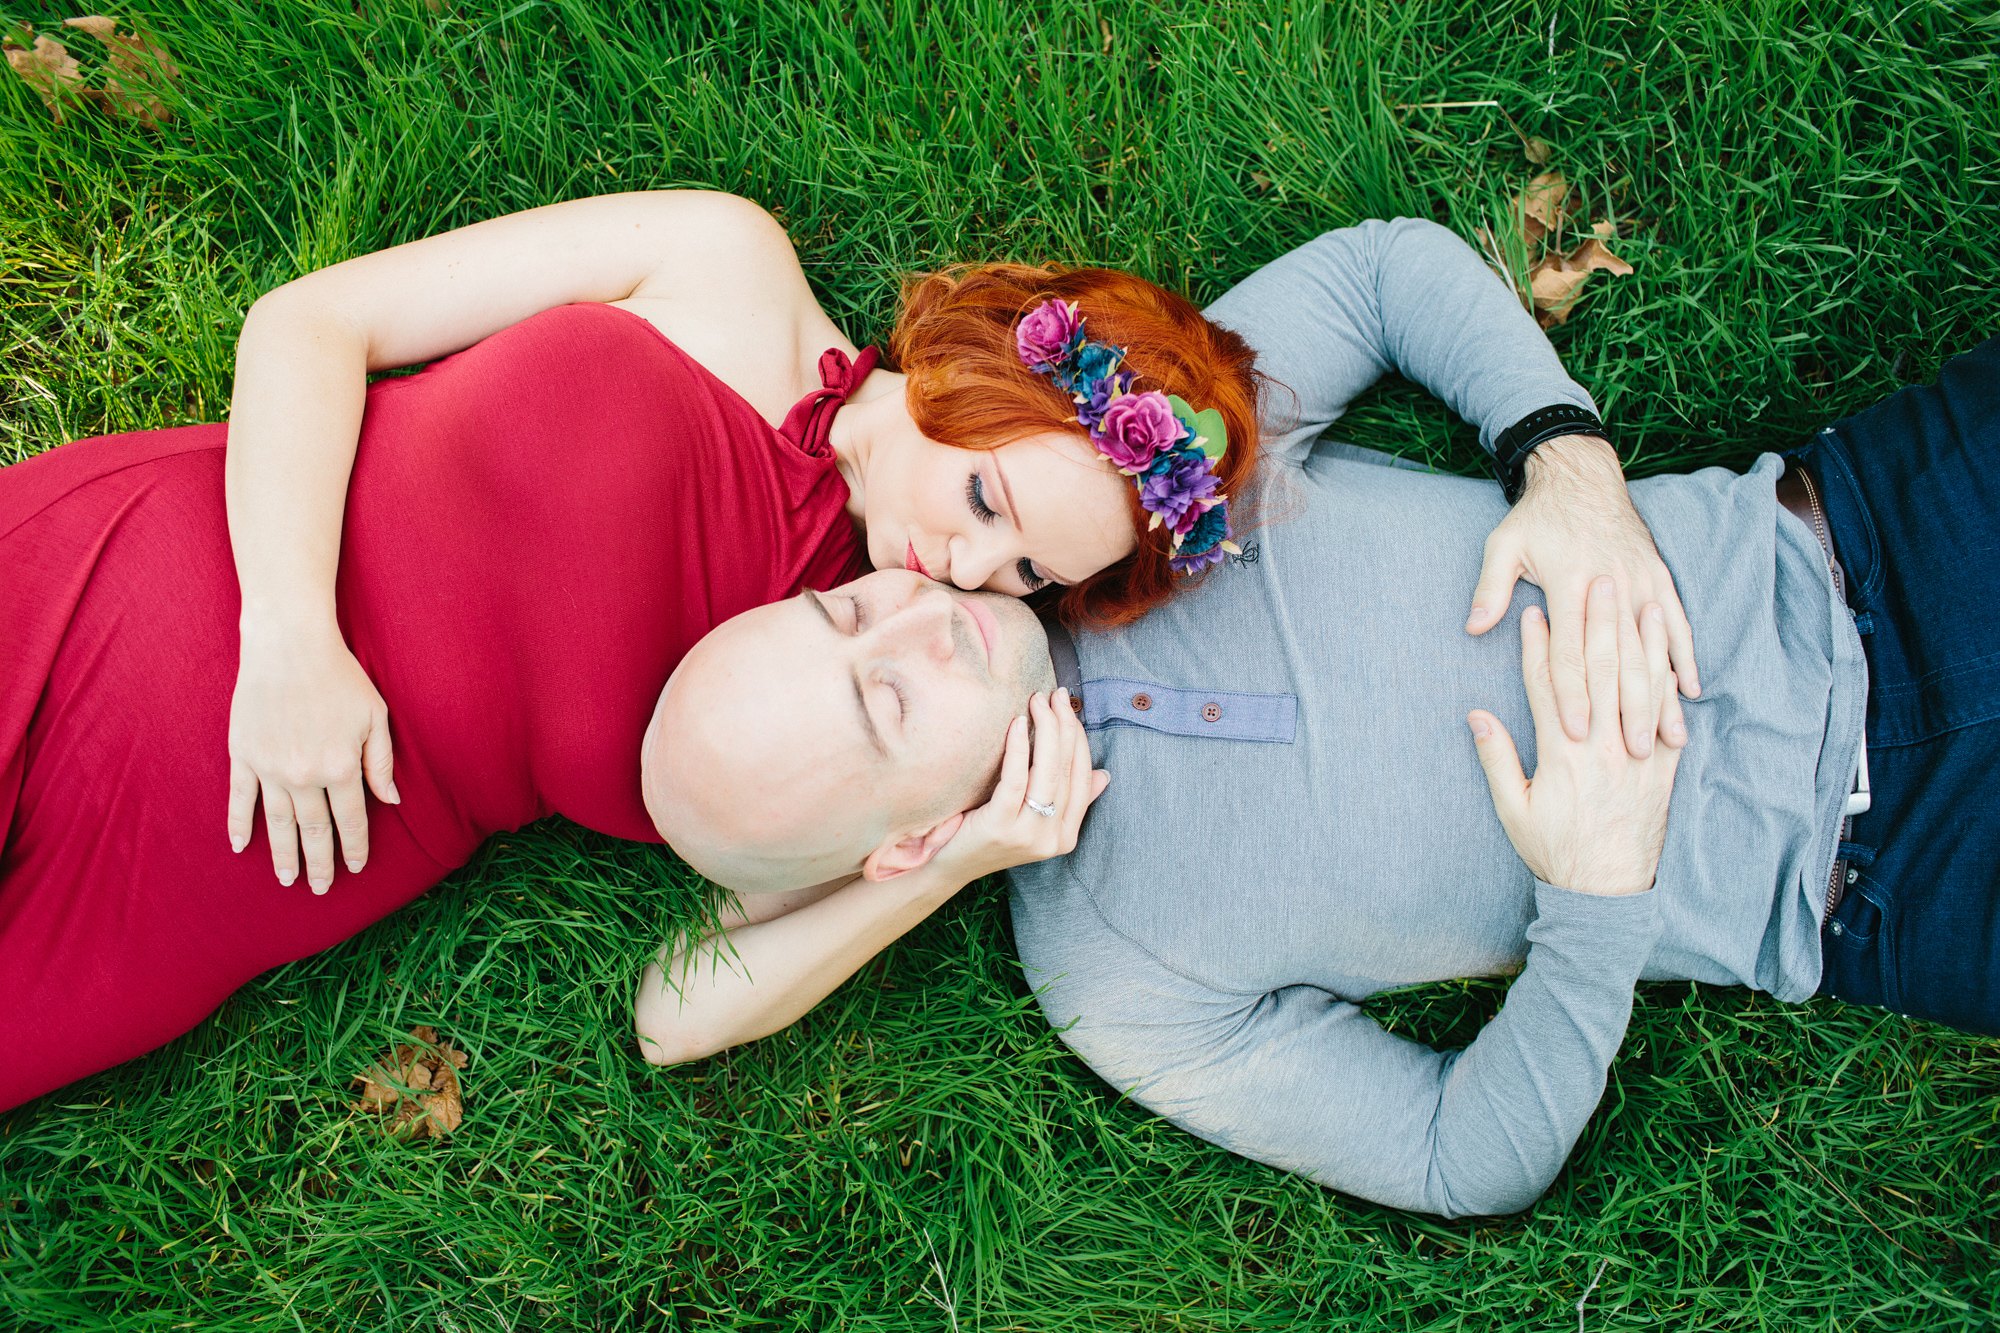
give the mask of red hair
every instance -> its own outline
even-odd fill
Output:
[[[1245,516],[1234,503],[1259,458],[1256,409],[1258,382],[1254,353],[1241,337],[1206,320],[1189,301],[1144,279],[1116,270],[997,263],[962,266],[907,278],[889,349],[892,361],[907,377],[906,399],[914,424],[928,438],[965,449],[989,450],[1029,436],[1061,431],[1088,440],[1072,400],[1045,375],[1034,374],[1018,358],[1014,330],[1020,319],[1045,300],[1076,302],[1086,322],[1086,337],[1126,349],[1125,368],[1137,373],[1133,388],[1177,395],[1198,410],[1217,409],[1228,428],[1228,450],[1214,465],[1239,533]],[[1139,544],[1133,554],[1061,592],[1056,606],[1067,623],[1109,627],[1129,623],[1203,576],[1175,575],[1170,569],[1171,542],[1165,527],[1151,530],[1135,485],[1126,491]]]

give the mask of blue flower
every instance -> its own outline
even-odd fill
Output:
[[[1076,356],[1076,373],[1081,387],[1111,375],[1122,358],[1121,350],[1108,344],[1100,343],[1087,343]]]
[[[1176,573],[1192,573],[1222,560],[1225,556],[1224,544],[1231,534],[1227,519],[1227,504],[1219,504],[1202,512],[1195,521],[1170,561],[1170,566]]]

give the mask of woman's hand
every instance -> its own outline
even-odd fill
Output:
[[[999,781],[987,804],[969,813],[948,844],[937,853],[925,872],[962,885],[985,875],[1073,851],[1084,813],[1109,784],[1109,772],[1092,769],[1088,741],[1079,716],[1071,707],[1069,691],[1060,689],[1030,696],[1028,717],[1014,719],[1007,734]],[[1055,810],[1053,815],[1039,814],[1032,805]]]
[[[1551,677],[1548,621],[1532,606],[1522,616],[1523,670],[1536,731],[1538,768],[1532,782],[1524,776],[1514,742],[1497,718],[1481,710],[1468,715],[1499,818],[1518,854],[1538,878],[1556,887],[1606,896],[1641,892],[1652,886],[1663,843],[1679,748],[1660,745],[1645,759],[1630,755],[1619,724],[1620,680],[1636,674],[1656,702],[1674,690],[1666,620],[1657,602],[1641,609],[1637,627],[1623,614],[1613,580],[1601,577],[1590,586],[1584,628],[1584,648],[1591,700],[1588,737],[1574,741],[1565,734]]]
[[[347,869],[359,873],[368,858],[368,832],[363,779],[385,803],[398,804],[386,704],[336,630],[330,637],[267,633],[245,628],[229,723],[230,785],[226,820],[232,848],[240,853],[251,838],[255,808],[261,792],[275,875],[287,887],[297,879],[302,846],[307,880],[315,894],[326,893],[334,876],[336,834]]]

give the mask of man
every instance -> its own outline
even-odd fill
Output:
[[[1425,223],[1398,222],[1332,233],[1257,273],[1208,312],[1259,347],[1261,368],[1296,395],[1280,405],[1255,561],[1227,568],[1133,627],[1047,640],[1111,784],[1079,837],[1078,823],[1097,790],[1067,708],[1034,702],[1036,762],[1013,726],[998,787],[983,805],[997,722],[1047,679],[1036,628],[1021,612],[888,573],[739,618],[690,655],[665,693],[647,749],[647,798],[665,836],[703,871],[754,891],[730,940],[744,966],[647,972],[636,1017],[654,1059],[689,1058],[787,1023],[975,873],[1053,850],[1059,858],[1013,870],[1015,930],[1029,979],[1067,1042],[1121,1091],[1211,1141],[1368,1198],[1449,1215],[1517,1210],[1547,1186],[1598,1100],[1641,977],[1746,984],[1800,1001],[1829,979],[1877,987],[1859,996],[1974,1028],[1995,1023],[1991,818],[1958,821],[1950,850],[1934,851],[1929,801],[1976,801],[1993,763],[1976,692],[1933,689],[1938,671],[1999,697],[1992,629],[1895,623],[1894,691],[1910,693],[1910,724],[1886,744],[1952,748],[1896,761],[1898,792],[1843,843],[1869,702],[1861,636],[1813,527],[1778,513],[1779,459],[1631,487],[1680,593],[1646,586],[1643,560],[1592,588],[1581,628],[1588,721],[1578,728],[1536,608],[1476,639],[1458,633],[1456,595],[1483,567],[1476,537],[1508,512],[1492,484],[1376,466],[1309,443],[1355,392],[1391,364],[1442,394],[1492,441],[1551,406],[1589,407],[1531,324],[1464,246]],[[1997,535],[1960,443],[1933,449],[1924,469],[1976,492],[1944,544],[1916,542],[1898,481],[1836,431],[1813,448],[1842,490],[1808,495],[1855,577],[1859,608]],[[1440,1054],[1387,1035],[1356,1007],[1382,989],[1518,969],[1506,1006],[1465,1052]],[[1683,710],[1669,688],[1670,630],[1681,603],[1700,630],[1707,685]],[[1967,374],[1948,369],[1958,420],[1992,421],[1992,343]],[[1486,547],[1535,524],[1536,488],[1571,462],[1535,453],[1528,496]],[[1870,862],[1923,866],[1950,894],[1866,874]],[[1953,939],[1957,961],[1893,933],[1905,921]],[[1480,608],[1505,607],[1506,558],[1480,578]],[[901,675],[896,715],[870,691],[883,670]],[[1894,965],[1915,945],[1931,967],[1922,987]],[[865,751],[858,708],[890,733],[881,752]],[[1531,786],[1511,750],[1534,721]],[[1910,778],[1943,756],[1950,774],[1933,789]],[[1517,558],[1551,585],[1535,536]],[[1557,513],[1593,513],[1588,488]],[[1888,607],[1858,629],[1882,635]]]

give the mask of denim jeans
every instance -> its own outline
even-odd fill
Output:
[[[1848,600],[1863,638],[1870,674],[1866,730],[1873,806],[1855,819],[1842,853],[1856,872],[1837,911],[1822,931],[1824,972],[1819,992],[1986,1034],[2000,1035],[2000,338],[1991,338],[1944,366],[1935,385],[1907,388],[1871,408],[1833,424],[1798,451],[1820,478],[1835,550],[1848,574]]]

